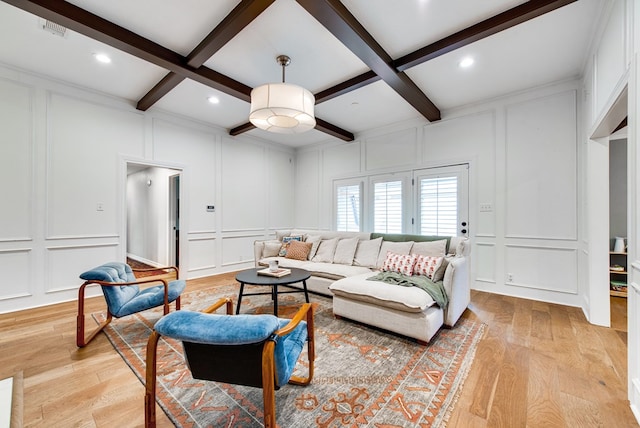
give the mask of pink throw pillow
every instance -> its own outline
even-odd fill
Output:
[[[384,271],[397,272],[408,276],[412,276],[414,271],[414,266],[416,262],[417,258],[417,254],[404,255],[396,254],[389,251],[383,264],[382,269]]]
[[[433,280],[436,272],[443,262],[443,257],[426,256],[420,255],[417,259],[415,264],[414,273],[417,275],[424,275]]]

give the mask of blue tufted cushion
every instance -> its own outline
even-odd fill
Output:
[[[257,343],[266,340],[275,331],[279,328],[278,318],[272,315],[230,315],[212,314],[182,310],[166,315],[155,324],[154,328],[159,334],[181,340],[195,343],[225,345],[235,345]]]
[[[117,318],[162,305],[164,301],[164,289],[162,285],[147,288],[141,291],[138,285],[128,285],[124,286],[102,286],[103,291],[110,313]],[[135,282],[137,280],[130,266],[125,263],[117,262],[109,262],[81,274],[79,278],[89,281],[101,281],[113,283]],[[183,280],[175,280],[168,284],[168,294],[169,302],[173,302],[184,290],[187,283]]]
[[[116,262],[109,262],[81,274],[79,278],[90,281],[101,281],[113,283],[126,282],[135,282],[136,279],[131,269],[126,263]],[[139,290],[139,286],[102,286],[103,293],[109,310],[114,316],[118,317],[122,307],[124,305],[138,294]]]
[[[301,321],[291,333],[283,337],[277,337],[274,355],[276,370],[276,385],[281,386],[286,384],[294,371],[297,361],[307,339],[307,322]],[[280,328],[284,327],[290,320],[284,319],[279,319],[280,324]]]
[[[202,313],[183,310],[166,315],[155,324],[154,328],[160,335],[188,342],[218,345],[239,345],[257,343],[267,340],[277,330],[289,323],[289,319],[280,319],[272,315],[227,315]],[[274,355],[276,370],[276,385],[280,386],[287,383],[292,374],[299,356],[305,344],[307,337],[306,322],[302,321],[291,333],[283,337],[277,337]]]
[[[116,313],[112,312],[115,317],[121,317],[145,310],[151,308],[163,305],[164,301],[164,285],[159,285],[144,289],[128,301],[121,305]],[[186,282],[183,280],[175,280],[168,283],[168,300],[170,303],[174,301],[179,297],[186,287]]]

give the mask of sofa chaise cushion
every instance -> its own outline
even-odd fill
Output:
[[[435,304],[433,298],[423,290],[417,287],[402,287],[378,281],[369,281],[366,279],[375,275],[371,272],[364,274],[348,277],[335,282],[328,288],[336,295],[349,298],[349,299],[361,301],[405,312],[421,312]]]

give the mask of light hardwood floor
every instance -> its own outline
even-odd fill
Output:
[[[484,336],[478,346],[475,359],[448,426],[455,427],[621,427],[637,426],[628,405],[626,393],[626,325],[625,302],[612,301],[613,329],[589,325],[579,309],[473,291],[471,304],[464,316],[480,320],[487,325]],[[84,349],[75,348],[76,303],[71,302],[15,313],[0,315],[0,380],[22,370],[24,377],[24,427],[133,427],[144,425],[143,386],[101,333]],[[189,291],[233,283],[234,273],[188,281]],[[89,313],[105,308],[101,297],[88,300]],[[158,407],[159,427],[173,426]]]

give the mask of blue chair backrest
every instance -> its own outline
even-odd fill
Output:
[[[129,265],[119,262],[109,262],[81,274],[80,278],[86,281],[100,281],[112,283],[136,282],[135,276]],[[111,313],[118,313],[120,308],[139,293],[139,288],[136,284],[126,286],[102,286],[102,288],[107,304]]]
[[[272,315],[229,315],[211,314],[182,310],[166,315],[155,324],[154,328],[160,335],[182,340],[187,362],[194,378],[261,387],[261,372],[262,347],[265,340],[271,339],[276,342],[274,353],[277,377],[276,388],[287,383],[293,371],[298,357],[307,337],[306,322],[302,321],[293,332],[284,337],[274,337],[273,333],[287,324],[291,320],[278,318]]]

